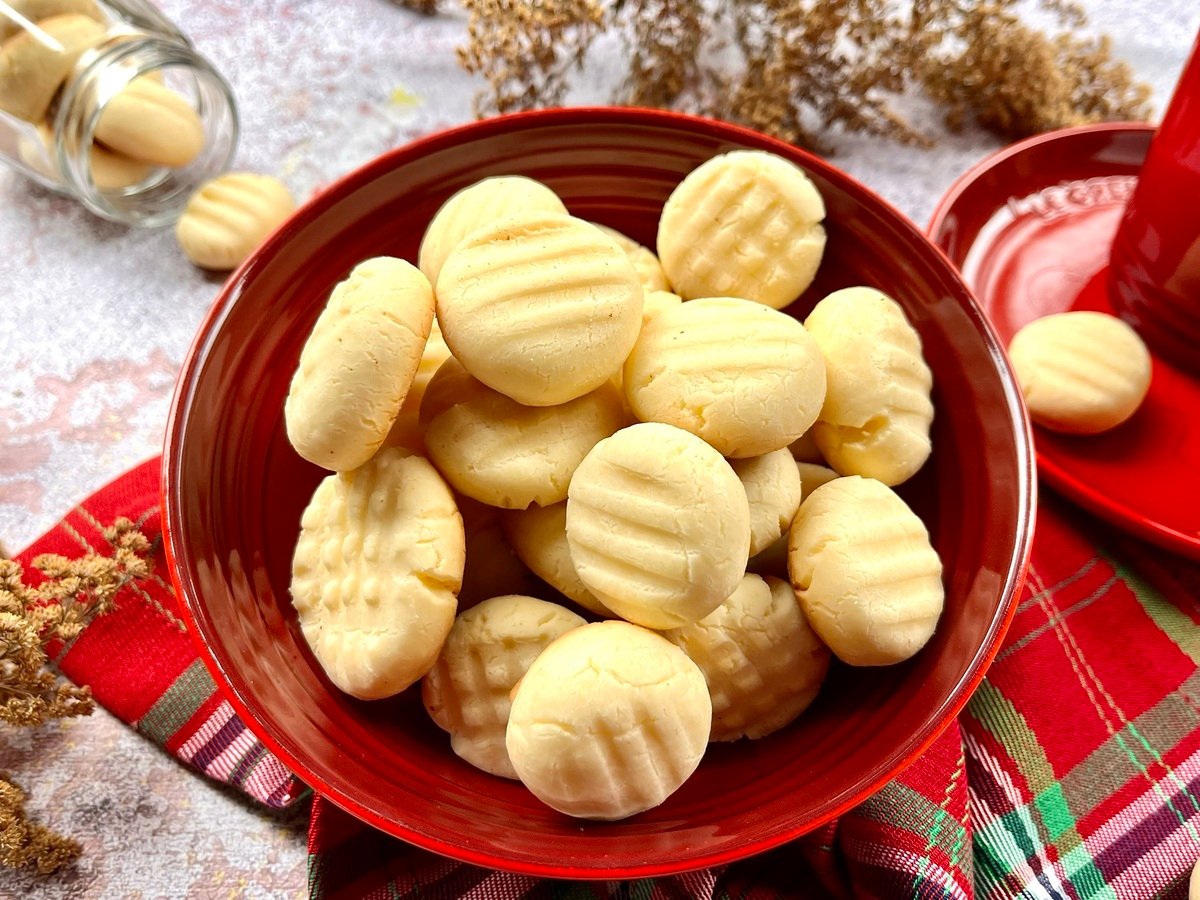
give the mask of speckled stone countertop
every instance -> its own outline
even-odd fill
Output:
[[[131,230],[98,220],[71,201],[36,188],[5,168],[0,173],[0,544],[12,551],[25,546],[83,497],[140,460],[159,453],[175,372],[221,282],[191,267],[178,252],[170,230]],[[299,198],[381,153],[415,137],[471,119],[471,96],[480,84],[458,68],[454,50],[465,38],[465,16],[458,10],[428,19],[383,0],[267,0],[245,4],[163,0],[162,7],[231,81],[238,98],[243,132],[235,167],[279,175]],[[86,853],[70,872],[47,880],[0,870],[0,897],[267,897],[304,895],[306,809],[273,815],[189,771],[101,710],[89,718],[31,731],[0,730],[0,767],[31,789],[31,814],[82,841]],[[943,133],[935,110],[916,98],[903,108],[918,125],[939,138],[935,147],[922,151],[860,136],[839,138],[832,159],[923,225],[941,193],[956,176],[999,144],[983,132]],[[1200,7],[1192,0],[1137,5],[1127,0],[1087,0],[1093,27],[1113,35],[1115,50],[1154,86],[1157,109],[1165,105],[1200,22]],[[567,102],[603,103],[617,78],[619,46],[601,43]]]

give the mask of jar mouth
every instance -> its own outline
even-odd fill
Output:
[[[202,183],[226,170],[235,152],[239,134],[239,123],[232,89],[215,68],[184,41],[122,29],[82,57],[60,99],[54,123],[56,160],[65,184],[90,211],[103,218],[124,224],[151,227],[170,224],[178,218],[191,195]],[[108,103],[136,79],[153,75],[193,106],[204,128],[204,146],[186,165],[170,167],[148,163],[126,183],[97,184],[92,158],[94,146],[101,153],[105,148],[96,141],[97,126]]]

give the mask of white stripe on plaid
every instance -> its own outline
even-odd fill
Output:
[[[1160,812],[1164,805],[1161,791],[1149,787],[1132,802],[1098,828],[1086,841],[1090,853],[1095,857],[1114,843],[1136,829],[1134,822],[1140,823],[1150,816]],[[1174,768],[1175,772],[1184,783],[1189,783],[1200,776],[1200,749]],[[1188,822],[1197,823],[1200,813],[1193,810],[1187,817]],[[1196,848],[1196,841],[1188,836],[1190,843]],[[1183,804],[1184,810],[1191,804]]]
[[[237,717],[228,701],[222,701],[218,707],[179,749],[178,756],[217,780],[228,782],[238,767],[239,762],[263,746]],[[257,760],[242,777],[241,789],[254,799],[270,806],[279,807],[287,804],[298,794],[302,786],[292,787],[293,776],[272,753],[262,752]],[[236,729],[236,734],[221,753],[205,766],[197,765],[197,759],[227,727]]]
[[[191,763],[205,746],[216,736],[228,721],[234,717],[233,708],[223,700],[217,708],[185,743],[179,748],[178,756],[187,762]]]
[[[1064,885],[1065,874],[1060,865],[1051,863],[1021,792],[1009,775],[992,755],[964,729],[962,734],[966,751],[973,764],[988,771],[1003,793],[1003,808],[1000,812],[989,807],[968,778],[968,798],[970,815],[975,824],[974,840],[976,844],[986,844],[1004,860],[1006,870],[1012,873],[1019,882],[1026,885],[1039,885],[1038,874],[1042,875],[1050,884],[1050,888],[1066,898],[1074,895]],[[1015,812],[1031,837],[1038,868],[1036,872],[1025,853],[1008,831],[1001,817],[1009,811]],[[1007,900],[1007,894],[991,893],[990,897]],[[998,888],[1001,886],[977,884],[979,888]]]

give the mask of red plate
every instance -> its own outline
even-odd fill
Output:
[[[956,180],[936,209],[927,233],[961,270],[1005,345],[1020,327],[1041,316],[1071,310],[1112,311],[1106,287],[1109,249],[1155,129],[1144,124],[1103,124],[1053,132],[1018,143],[989,157]],[[1093,436],[1069,436],[1034,428],[1039,472],[1051,485],[1082,506],[1142,538],[1200,560],[1200,381],[1155,357],[1150,391],[1142,407],[1130,420],[1110,432]]]

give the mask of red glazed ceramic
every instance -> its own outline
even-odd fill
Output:
[[[1029,552],[1033,502],[1032,453],[1018,390],[993,332],[950,263],[899,213],[836,168],[790,146],[730,125],[656,111],[572,108],[481,121],[392,151],[347,177],[301,208],[226,284],[184,363],[169,422],[163,472],[168,544],[177,585],[203,656],[235,706],[265,743],[314,788],[361,819],[415,844],[471,863],[533,874],[576,878],[618,878],[671,873],[740,859],[801,835],[864,799],[920,754],[957,713],[982,676],[1009,622]],[[927,523],[945,566],[946,610],[931,643],[912,661],[888,670],[835,668],[818,702],[793,726],[764,740],[712,746],[696,774],[661,807],[620,823],[591,823],[569,819],[541,805],[520,784],[491,777],[460,761],[422,709],[416,690],[380,703],[355,701],[332,688],[306,648],[288,598],[289,566],[301,512],[323,472],[300,460],[285,440],[281,407],[300,349],[332,286],[363,258],[388,253],[414,260],[425,224],[449,194],[487,175],[524,174],[548,183],[577,215],[613,226],[652,246],[661,205],[685,174],[715,154],[738,148],[761,148],[790,158],[808,170],[828,204],[828,249],[818,282],[791,310],[802,316],[824,292],[854,284],[874,284],[896,296],[919,331],[935,378],[934,455],[902,492]]]
[[[1112,247],[1110,263],[1110,293],[1115,310],[1137,330],[1155,352],[1200,379],[1200,35],[1151,145]]]
[[[1005,345],[1020,327],[1041,316],[1076,309],[1114,311],[1109,292],[1109,251],[1155,130],[1146,124],[1105,124],[1039,135],[998,152],[959,178],[935,210],[928,234],[961,270]],[[1047,482],[1083,506],[1140,537],[1200,560],[1200,381],[1155,356],[1149,393],[1139,412],[1114,430],[1095,436],[1069,436],[1034,427],[1039,471]]]

